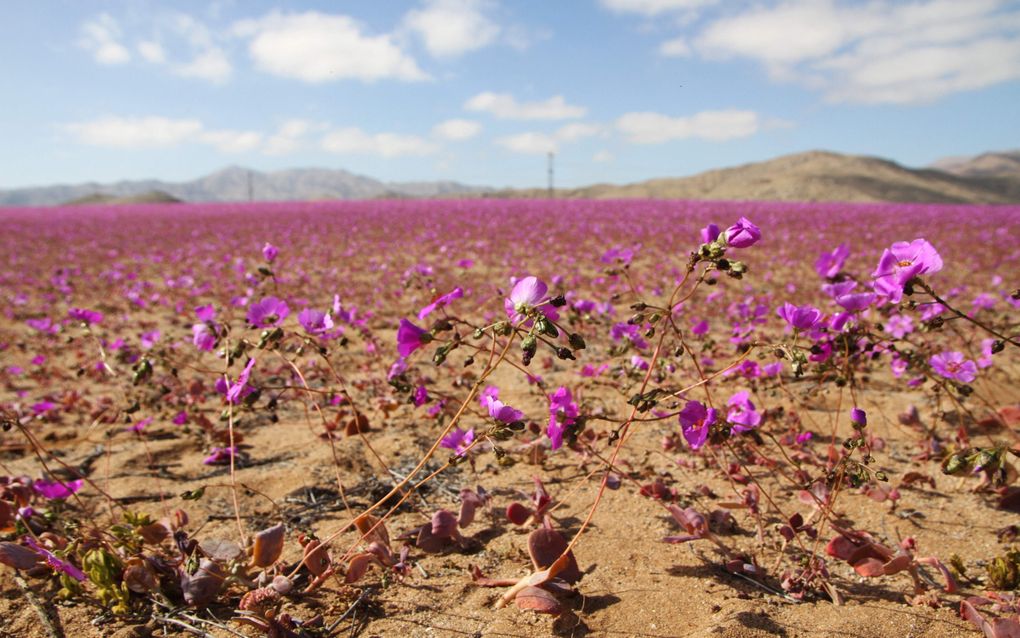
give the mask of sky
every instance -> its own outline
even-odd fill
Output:
[[[308,167],[338,168],[388,181],[452,180],[485,186],[546,186],[548,152],[555,152],[555,185],[566,187],[691,174],[814,149],[887,157],[908,166],[925,166],[940,158],[1020,147],[1020,2],[996,0],[759,0],[393,0],[156,2],[147,0],[41,0],[0,6],[0,188],[127,179],[190,180],[234,164],[264,171]]]

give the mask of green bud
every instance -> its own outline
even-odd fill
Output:
[[[586,348],[586,344],[582,336],[576,333],[571,333],[568,338],[569,343],[570,347],[576,350],[583,350]]]

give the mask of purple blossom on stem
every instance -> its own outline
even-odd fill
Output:
[[[707,244],[715,241],[719,236],[721,232],[719,226],[714,223],[710,223],[700,231],[700,236],[702,243]]]
[[[262,249],[262,253],[267,262],[272,263],[277,257],[279,253],[279,249],[275,246],[267,242],[266,242]]]
[[[782,318],[791,326],[797,330],[808,330],[815,326],[822,317],[821,311],[811,306],[803,306],[799,307],[787,302],[777,310],[777,315]]]
[[[70,318],[88,325],[97,324],[101,322],[103,318],[102,313],[96,311],[80,308],[72,308],[67,312]]]
[[[60,500],[65,499],[79,491],[83,484],[83,479],[76,479],[76,480],[64,482],[58,481],[37,480],[32,483],[33,489],[39,494],[45,498],[51,500]]]
[[[237,455],[237,447],[213,447],[209,455],[203,459],[203,464],[208,465],[226,465],[230,463],[231,459]]]
[[[255,390],[249,387],[248,383],[251,372],[256,362],[255,358],[250,358],[245,367],[239,375],[235,383],[229,385],[225,391],[226,398],[229,403],[236,404]]]
[[[454,428],[451,432],[444,436],[440,443],[440,446],[449,449],[454,450],[457,456],[462,456],[467,453],[467,448],[471,445],[475,437],[474,429],[463,430],[460,428]]]
[[[204,323],[197,323],[192,325],[193,336],[192,341],[196,348],[201,351],[213,351],[217,342],[217,335],[210,328],[208,324]]]
[[[611,264],[615,262],[618,262],[624,265],[630,265],[634,255],[634,250],[630,248],[616,246],[606,251],[599,260],[604,263]]]
[[[216,310],[212,304],[195,307],[195,313],[200,322],[210,322],[214,320],[216,316]]]
[[[483,405],[487,410],[490,416],[495,420],[502,423],[512,423],[516,421],[524,420],[524,415],[522,411],[513,408],[507,405],[498,399],[498,389],[495,395],[489,393],[483,397]]]
[[[555,450],[562,446],[563,435],[566,429],[574,423],[579,414],[578,406],[572,400],[571,394],[568,388],[561,386],[550,396],[550,417],[547,428],[547,435],[551,442],[551,449]]]
[[[437,309],[444,307],[452,301],[463,297],[464,292],[461,287],[456,287],[454,290],[438,297],[429,304],[423,307],[418,314],[418,319],[423,320],[429,314]]]
[[[401,319],[399,325],[397,335],[397,348],[398,352],[401,357],[406,357],[422,346],[422,345],[431,341],[431,335],[425,330],[405,319]]]
[[[24,322],[31,328],[37,331],[49,334],[56,334],[58,331],[58,326],[54,324],[50,318],[44,317],[45,318],[29,319]]]
[[[527,316],[528,312],[534,309],[540,312],[551,321],[555,321],[559,318],[556,309],[548,304],[542,305],[547,299],[548,286],[543,282],[532,275],[522,279],[516,283],[509,297],[504,300],[504,306],[508,317],[512,323],[517,324],[527,321],[524,325],[529,325],[530,321]]]
[[[917,239],[911,242],[897,242],[883,252],[876,269],[871,275],[875,278],[874,285],[876,292],[888,298],[890,302],[897,303],[902,299],[903,289],[906,283],[916,276],[940,271],[944,265],[936,249],[924,239]]]
[[[867,426],[867,416],[866,412],[862,409],[855,407],[851,410],[850,417],[852,423],[859,427],[863,427]]]
[[[290,310],[287,304],[283,301],[274,296],[268,296],[253,304],[249,308],[247,314],[247,319],[250,324],[257,328],[266,328],[279,326],[286,317],[290,315]]]
[[[758,426],[761,422],[761,414],[756,411],[755,406],[750,400],[748,391],[740,391],[730,397],[727,404],[730,408],[727,414],[727,419],[732,425],[732,432],[737,433],[742,433]]]
[[[429,399],[427,388],[423,385],[418,385],[413,396],[413,401],[415,406],[419,407],[427,403]]]
[[[929,364],[936,373],[943,377],[963,383],[970,383],[976,378],[977,366],[973,361],[965,359],[965,355],[957,351],[947,351],[932,356],[929,360]]]
[[[308,334],[315,336],[322,336],[334,327],[334,323],[329,313],[316,310],[310,308],[306,308],[299,313],[298,320],[300,324]]]
[[[55,571],[64,573],[80,582],[84,582],[88,579],[83,572],[69,562],[62,559],[40,545],[30,536],[27,535],[22,538],[22,542],[42,557],[48,566]]]
[[[815,268],[820,277],[827,278],[833,278],[842,270],[850,253],[849,247],[845,243],[841,243],[838,247],[831,252],[823,252],[815,262]]]
[[[761,232],[759,228],[745,217],[741,217],[737,222],[725,231],[725,239],[728,246],[735,248],[746,248],[751,246],[758,242],[761,238]]]
[[[688,401],[683,409],[679,414],[679,420],[684,437],[692,449],[698,449],[706,442],[710,427],[716,422],[717,414],[715,408],[708,408],[699,401]]]
[[[143,350],[147,350],[152,349],[161,337],[161,333],[158,329],[146,332],[145,332],[140,335],[140,345]]]

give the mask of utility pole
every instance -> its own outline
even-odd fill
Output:
[[[554,152],[550,151],[548,153],[548,198],[552,199],[554,196]]]

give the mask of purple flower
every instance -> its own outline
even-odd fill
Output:
[[[188,415],[186,411],[180,411],[172,418],[172,423],[179,426],[188,423]]]
[[[131,426],[126,429],[139,434],[154,421],[154,417],[148,417],[140,420],[136,422]]]
[[[498,389],[495,394],[488,394],[483,396],[483,405],[487,410],[490,416],[497,421],[503,423],[512,423],[516,421],[524,420],[524,414],[519,410],[513,408],[505,404],[497,398],[498,394]]]
[[[963,353],[956,351],[947,351],[935,355],[930,358],[929,363],[933,370],[943,377],[963,383],[970,383],[976,378],[977,370],[976,364],[972,361],[966,360]]]
[[[884,324],[885,330],[897,339],[901,339],[907,334],[913,332],[913,322],[911,317],[903,315],[891,315]]]
[[[192,325],[193,335],[193,344],[201,351],[213,351],[217,342],[217,336],[210,328],[208,324],[204,323],[197,323]]]
[[[195,313],[198,319],[203,322],[210,322],[214,320],[216,316],[216,311],[213,305],[209,304],[210,305],[199,306],[195,308]]]
[[[707,244],[715,241],[720,236],[720,228],[715,223],[709,223],[707,226],[701,229],[700,234],[702,243]]]
[[[33,489],[39,494],[45,498],[51,500],[65,499],[79,491],[83,484],[83,479],[78,479],[71,481],[63,482],[57,481],[37,480],[32,483]]]
[[[267,262],[271,263],[275,260],[279,253],[279,249],[275,246],[267,242],[262,249],[262,253]]]
[[[601,262],[609,264],[616,262],[618,262],[624,265],[629,265],[633,259],[634,253],[633,249],[617,246],[605,252],[600,259]]]
[[[838,247],[831,252],[823,252],[815,262],[815,268],[820,277],[827,278],[833,278],[842,270],[850,253],[849,248],[845,243],[841,243]]]
[[[31,328],[40,332],[51,334],[56,334],[59,328],[52,322],[50,318],[47,317],[43,318],[26,320],[26,324]]]
[[[529,312],[534,309],[540,312],[553,322],[559,319],[558,314],[555,308],[547,304],[539,307],[546,299],[548,288],[545,283],[533,276],[529,276],[522,279],[516,283],[509,297],[504,300],[505,310],[512,323],[517,324],[527,321],[525,325],[529,325],[530,321],[527,316]]]
[[[754,404],[749,400],[749,391],[741,391],[731,396],[727,403],[730,408],[727,414],[728,421],[733,424],[732,432],[739,433],[747,431],[758,426],[761,422],[761,415],[756,410]]]
[[[71,308],[68,312],[69,317],[77,321],[79,321],[89,325],[100,323],[104,317],[101,312],[80,308]]]
[[[710,427],[716,422],[717,414],[715,408],[708,408],[699,401],[688,401],[683,409],[679,414],[679,421],[681,425],[683,435],[692,449],[698,449],[706,442]]]
[[[413,401],[415,406],[419,407],[427,403],[429,399],[427,388],[423,385],[418,385],[413,396]]]
[[[888,298],[890,302],[897,303],[902,299],[903,287],[911,279],[922,274],[935,273],[942,269],[943,261],[933,246],[924,239],[917,239],[912,242],[897,242],[884,251],[873,274],[875,290]]]
[[[446,306],[452,301],[463,297],[463,289],[457,286],[454,290],[438,297],[429,304],[422,308],[418,314],[418,319],[423,320],[429,314],[435,310]]]
[[[463,430],[460,428],[455,428],[440,441],[440,446],[449,449],[454,450],[457,456],[462,456],[467,452],[467,448],[471,445],[475,437],[474,429]]]
[[[744,217],[741,217],[737,222],[725,231],[725,239],[728,246],[735,248],[746,248],[751,246],[758,242],[761,238],[761,231],[757,226]]]
[[[239,375],[235,383],[231,384],[226,388],[225,394],[229,403],[236,404],[255,390],[249,387],[248,384],[251,372],[256,362],[255,358],[250,358],[245,367]]]
[[[329,313],[316,310],[307,307],[298,314],[298,321],[308,334],[315,336],[320,336],[324,334],[334,327],[334,323]]]
[[[812,306],[805,306],[799,307],[787,302],[777,310],[777,315],[782,318],[795,329],[800,330],[807,330],[815,326],[822,317],[822,312]]]
[[[978,358],[977,362],[977,366],[983,369],[993,365],[993,357],[994,353],[992,348],[996,340],[992,338],[987,338],[982,340],[981,345],[981,357]]]
[[[645,371],[649,370],[649,363],[638,355],[632,355],[631,360],[631,364],[636,370]]]
[[[691,329],[691,333],[697,336],[703,336],[708,333],[710,328],[709,324],[707,320],[701,320],[693,325]]]
[[[143,350],[148,350],[154,347],[161,337],[161,333],[158,329],[150,331],[141,334],[140,339],[140,345]]]
[[[228,465],[232,459],[237,455],[237,447],[213,447],[209,455],[203,459],[203,464],[208,465]]]
[[[401,319],[397,334],[398,352],[401,357],[406,357],[423,345],[431,340],[431,335],[425,330],[417,326],[405,319]]]
[[[565,430],[574,423],[579,414],[578,406],[572,400],[571,394],[568,388],[561,386],[550,397],[550,417],[547,428],[547,435],[551,442],[551,449],[555,450],[561,447]]]
[[[290,311],[286,303],[274,296],[268,296],[253,304],[249,308],[247,314],[247,319],[250,324],[257,328],[266,328],[279,326],[285,318],[289,315]]]
[[[851,411],[850,417],[853,424],[858,427],[863,427],[867,426],[867,416],[865,411],[859,408],[855,407]]]
[[[401,357],[391,365],[387,375],[387,381],[391,381],[406,372],[407,368],[406,358]]]
[[[22,538],[22,542],[42,557],[50,568],[57,572],[61,572],[81,582],[85,582],[87,578],[79,569],[70,563],[58,557],[54,554],[41,546],[30,536],[27,535]]]
[[[844,309],[850,312],[854,312],[862,310],[872,304],[876,298],[876,293],[865,292],[863,293],[853,293],[841,295],[835,298],[835,302]]]

